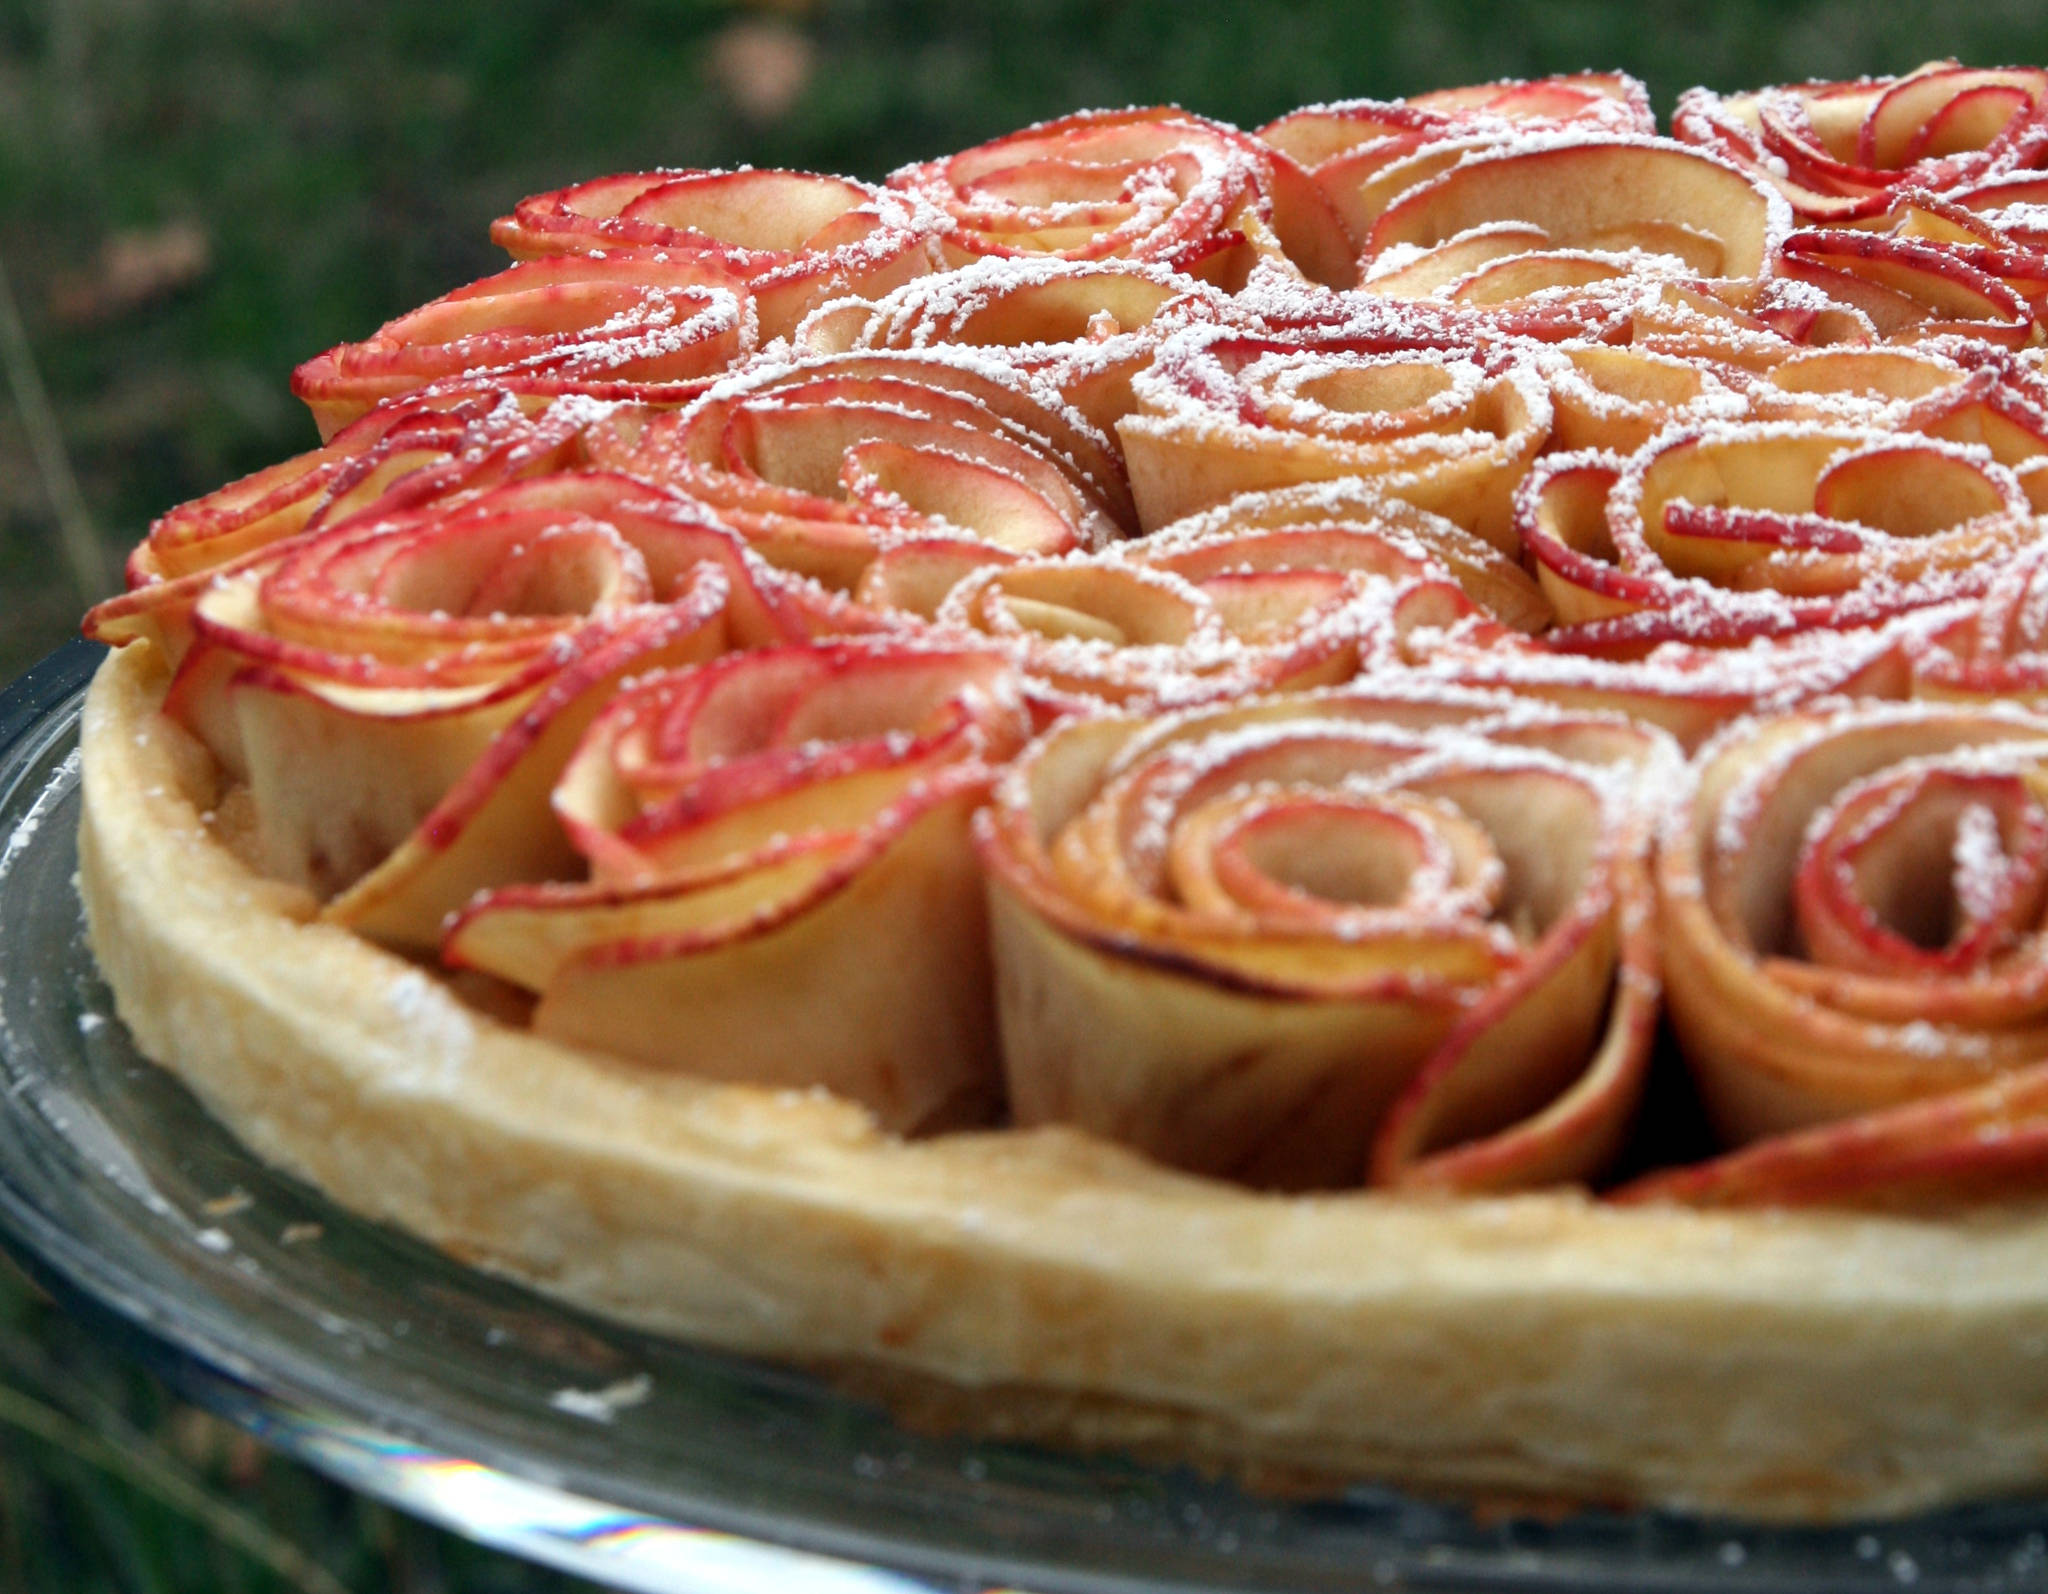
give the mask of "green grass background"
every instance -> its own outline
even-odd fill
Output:
[[[1634,0],[1436,0],[1427,6],[1303,0],[1232,7],[1108,0],[844,0],[746,6],[670,0],[444,0],[434,9],[307,0],[0,0],[0,680],[62,640],[155,513],[316,440],[285,384],[294,363],[503,263],[486,239],[487,223],[523,195],[610,170],[755,162],[869,176],[1082,106],[1171,101],[1253,127],[1300,103],[1595,66],[1644,77],[1662,114],[1680,89],[1892,72],[1951,53],[1976,64],[2048,61],[2048,11],[2032,0],[1866,5],[1744,0],[1650,8]],[[24,1282],[0,1271],[0,1590],[531,1590],[579,1587],[368,1506],[177,1403],[148,1377],[77,1335]]]

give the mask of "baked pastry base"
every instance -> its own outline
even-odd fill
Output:
[[[253,875],[215,835],[216,774],[203,750],[156,713],[165,674],[145,644],[109,657],[85,706],[80,882],[95,950],[137,1044],[172,1068],[252,1148],[357,1211],[413,1231],[466,1260],[641,1327],[738,1351],[833,1368],[929,1422],[1177,1457],[1261,1482],[1369,1478],[1423,1491],[1674,1507],[1786,1520],[1888,1514],[2041,1485],[2048,1476],[2048,1213],[2038,1206],[1946,1219],[1605,1208],[1570,1192],[1467,1202],[1364,1195],[1272,1197],[1180,1175],[1070,1131],[981,1132],[906,1143],[878,1131],[858,1107],[817,1094],[710,1084],[542,1042],[468,1007],[430,974],[314,918],[304,894]]]

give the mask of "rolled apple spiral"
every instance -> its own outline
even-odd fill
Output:
[[[867,1105],[888,1129],[938,1128],[985,1117],[998,1097],[981,881],[967,833],[997,767],[1021,746],[1029,726],[1013,676],[999,655],[924,644],[874,642],[752,652],[697,669],[651,675],[618,695],[585,737],[554,795],[555,809],[589,866],[588,882],[510,887],[474,899],[449,928],[445,955],[535,992],[537,1032],[649,1063],[773,1086],[824,1086]]]
[[[1228,328],[1193,328],[1170,339],[1150,369],[1133,380],[1139,410],[1118,423],[1141,521],[1152,530],[1242,492],[1341,479],[1370,480],[1385,493],[1446,517],[1513,554],[1511,503],[1516,485],[1547,438],[1553,416],[1548,391],[1537,372],[1505,351],[1458,348],[1443,332],[1391,326],[1385,334],[1277,338],[1248,336]]]
[[[1663,1178],[1646,1191],[1706,1200],[1844,1199],[1968,1188],[1984,1173],[2041,1181],[2048,1115],[2048,719],[2011,706],[1864,705],[1760,720],[1735,728],[1704,751],[1661,840],[1658,879],[1671,1015],[1709,1111],[1724,1137],[1753,1151]]]
[[[1367,491],[1248,494],[1218,510],[1098,554],[1036,559],[994,558],[971,543],[909,542],[878,556],[855,595],[866,606],[927,618],[946,633],[970,633],[1015,660],[1036,714],[1045,721],[1110,705],[1153,710],[1338,683],[1402,663],[1404,635],[1414,629],[1441,631],[1476,622],[1539,629],[1550,617],[1530,578],[1496,550],[1441,518]]]
[[[1875,624],[1929,605],[1979,593],[1998,565],[2037,538],[2037,523],[2024,487],[1984,446],[1845,425],[1770,423],[1669,427],[1631,456],[1553,455],[1538,463],[1518,499],[1520,535],[1561,624],[1549,644],[1578,652],[1628,654],[1668,640],[1734,644],[1756,637]]]
[[[2037,68],[1973,69],[1951,61],[1931,63],[1903,77],[1783,86],[1725,97],[1699,87],[1682,94],[1673,118],[1674,135],[1737,162],[1783,192],[1803,221],[1852,225],[1886,211],[1896,190],[1911,188],[1939,193],[2041,166],[2048,155],[2048,133],[2042,115],[2048,75]]]
[[[1044,381],[1106,434],[1135,407],[1130,380],[1152,361],[1164,337],[1179,326],[1216,320],[1251,326],[1256,318],[1218,289],[1158,264],[1131,260],[1085,261],[996,257],[916,281],[873,303],[850,299],[829,306],[803,324],[794,341],[807,352],[839,353],[857,349],[912,349],[950,345],[1000,350],[1004,363]]]
[[[891,186],[923,200],[948,216],[941,245],[953,266],[981,257],[1047,255],[1076,260],[1122,258],[1163,263],[1228,288],[1238,287],[1258,260],[1278,261],[1309,280],[1344,287],[1356,280],[1356,244],[1326,195],[1288,155],[1235,128],[1171,108],[1085,112],[1038,125],[952,156],[905,168],[891,177]]]
[[[737,171],[662,171],[612,176],[529,197],[492,225],[492,239],[520,261],[556,254],[609,254],[623,251],[714,260],[747,282],[765,340],[787,335],[809,310],[841,294],[877,297],[938,266],[932,241],[939,217],[921,211],[899,194],[845,178],[799,172],[750,168]]]
[[[485,380],[504,391],[535,397],[569,394],[661,404],[682,403],[754,349],[759,339],[758,320],[744,277],[716,259],[692,255],[673,260],[651,255],[544,257],[473,282],[389,323],[363,342],[343,345],[301,365],[293,374],[293,391],[310,406],[324,439],[386,400],[445,382],[472,387]]]
[[[546,792],[579,733],[627,673],[803,636],[824,623],[810,595],[788,591],[731,535],[670,495],[625,478],[569,473],[514,482],[460,504],[356,519],[298,540],[209,588],[194,610],[195,641],[172,679],[165,710],[202,738],[229,778],[246,785],[256,819],[255,849],[267,871],[328,899],[327,916],[402,946],[434,946],[441,917],[487,883],[550,876],[574,859],[546,811]]]
[[[1677,751],[1660,733],[1610,717],[1577,717],[1481,694],[1393,695],[1366,691],[1318,693],[1163,719],[1121,716],[1070,723],[1044,737],[1003,781],[981,837],[992,885],[999,1008],[1012,1111],[1021,1123],[1071,1122],[1181,1167],[1286,1188],[1375,1183],[1497,1190],[1593,1175],[1621,1144],[1647,1061],[1658,984],[1647,902],[1648,795],[1674,774]]]
[[[698,501],[740,532],[765,559],[842,592],[851,589],[879,550],[907,538],[950,534],[1012,552],[1045,553],[1106,545],[1133,523],[1122,467],[1107,441],[1049,389],[971,354],[944,351],[859,353],[756,366],[679,413],[624,412],[592,435],[590,451],[599,464],[666,485]]]
[[[1381,175],[1391,186],[1411,166],[1417,180],[1385,206],[1364,241],[1368,261],[1397,249],[1432,249],[1479,229],[1511,224],[1538,247],[1553,249],[1608,250],[1672,256],[1703,278],[1751,278],[1764,274],[1790,220],[1777,193],[1727,161],[1671,141],[1618,135],[1569,133],[1473,150],[1441,169],[1425,155]]]
[[[130,591],[94,607],[83,624],[87,637],[120,646],[147,637],[175,668],[192,642],[192,610],[214,580],[275,556],[278,545],[361,515],[393,512],[432,502],[450,504],[515,478],[571,464],[583,428],[594,416],[578,405],[538,401],[536,416],[510,395],[477,388],[387,403],[336,434],[326,446],[260,471],[173,510],[158,520],[127,560]]]
[[[1535,131],[1574,128],[1649,135],[1657,128],[1644,85],[1624,74],[1584,73],[1436,91],[1391,102],[1353,100],[1302,108],[1259,129],[1259,138],[1299,161],[1324,189],[1356,236],[1364,238],[1384,203],[1369,181],[1388,167],[1433,149],[1451,149],[1450,159],[1485,142],[1503,143]]]

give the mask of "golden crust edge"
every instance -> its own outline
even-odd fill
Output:
[[[658,1074],[535,1039],[467,1010],[402,959],[292,912],[290,893],[252,875],[211,835],[189,793],[192,745],[157,713],[163,671],[141,644],[107,659],[87,696],[79,879],[93,945],[129,1029],[253,1149],[356,1211],[412,1231],[472,1262],[635,1325],[737,1351],[823,1366],[929,1425],[1140,1450],[1259,1480],[1364,1478],[1431,1492],[1646,1504],[1781,1520],[1883,1515],[2040,1486],[2048,1476],[2048,1214],[2039,1208],[1944,1222],[1839,1215],[1603,1208],[1568,1193],[1459,1203],[1370,1196],[1272,1198],[1174,1174],[1058,1129],[895,1141],[844,1102]]]

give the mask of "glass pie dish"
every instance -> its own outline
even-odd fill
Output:
[[[75,643],[38,664],[0,699],[0,1239],[76,1313],[165,1374],[183,1391],[341,1481],[480,1539],[616,1587],[654,1589],[1016,1587],[1045,1591],[1121,1588],[1770,1589],[1997,1589],[2048,1586],[2048,1501],[2000,1502],[1902,1522],[1796,1529],[1592,1510],[1554,1518],[1491,1514],[1366,1487],[1323,1501],[1264,1498],[1184,1470],[913,1432],[815,1376],[637,1334],[472,1270],[406,1236],[355,1217],[254,1159],[174,1081],[135,1053],[96,974],[74,888],[78,705],[100,650]]]

